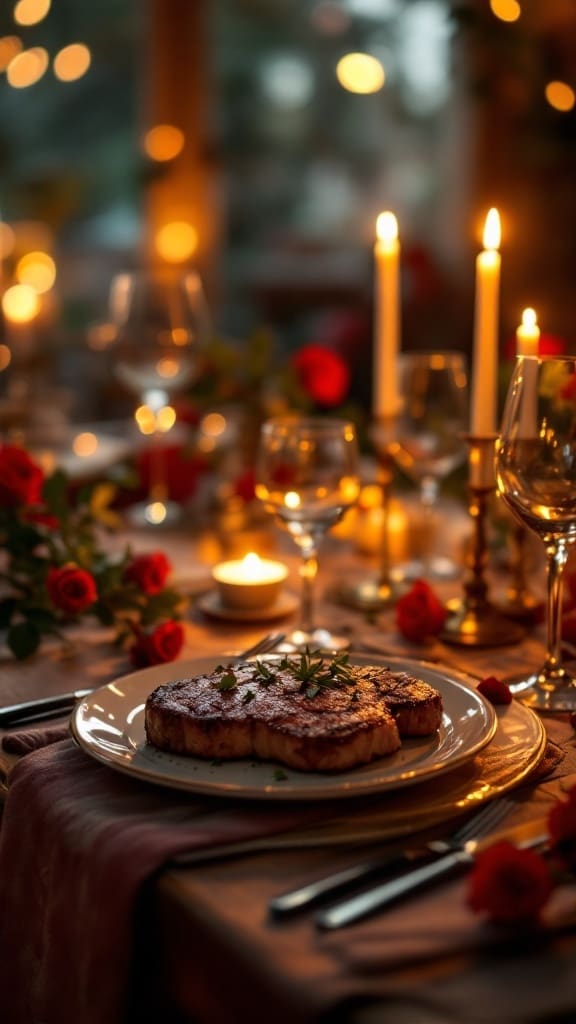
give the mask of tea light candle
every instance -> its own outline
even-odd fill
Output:
[[[216,584],[223,604],[231,608],[262,608],[272,604],[277,600],[282,585],[288,575],[288,567],[281,562],[260,558],[255,552],[249,552],[244,558],[220,563],[213,568],[212,577]]]

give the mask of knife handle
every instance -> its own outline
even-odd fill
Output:
[[[389,873],[399,872],[413,865],[415,856],[400,853],[396,855],[392,854],[354,865],[292,890],[286,892],[272,898],[268,905],[269,912],[275,917],[285,917],[315,906],[327,897],[338,895],[357,883],[371,878],[384,872]]]
[[[47,718],[65,714],[73,709],[77,701],[92,692],[88,690],[84,690],[28,701],[0,708],[0,726],[3,727],[43,720]]]
[[[367,891],[348,898],[320,913],[316,916],[315,923],[318,928],[325,930],[335,930],[357,921],[379,910],[383,909],[403,897],[411,894],[439,879],[471,864],[474,856],[462,849],[409,871],[399,877],[382,883]]]

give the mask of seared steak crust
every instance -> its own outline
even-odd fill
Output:
[[[422,735],[438,728],[441,716],[440,696],[427,683],[377,667],[350,667],[348,679],[334,679],[329,686],[311,687],[286,668],[270,663],[272,678],[266,678],[255,662],[243,662],[230,669],[222,667],[209,674],[164,684],[147,697],[145,712],[145,727],[148,741],[161,750],[213,759],[255,758],[276,761],[304,771],[344,770],[394,752],[400,745],[400,734]]]

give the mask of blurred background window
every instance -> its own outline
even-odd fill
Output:
[[[148,261],[200,268],[219,332],[242,339],[262,323],[271,323],[288,349],[309,340],[336,345],[353,361],[357,384],[370,369],[373,246],[376,216],[384,208],[396,212],[402,243],[403,337],[407,348],[471,347],[474,260],[487,207],[498,205],[503,221],[503,337],[514,329],[521,308],[534,304],[550,329],[570,335],[574,317],[570,267],[575,266],[576,10],[573,0],[357,0],[57,0],[9,0],[0,11],[0,245],[4,287],[24,283],[39,295],[33,325],[52,343],[51,364],[64,383],[85,373],[93,352],[106,345],[107,289],[115,272]],[[98,391],[92,386],[84,400],[95,403]]]

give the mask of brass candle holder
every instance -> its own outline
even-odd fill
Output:
[[[544,614],[545,602],[532,592],[528,584],[526,562],[528,534],[526,527],[518,522],[513,522],[511,529],[511,537],[512,555],[510,563],[510,583],[506,589],[504,599],[501,605],[501,610],[507,615],[514,619],[527,624],[532,624],[541,620]]]
[[[379,569],[377,577],[339,585],[333,590],[332,595],[338,602],[365,612],[374,612],[388,607],[396,601],[402,591],[398,583],[393,578],[390,554],[389,517],[392,485],[394,473],[394,462],[390,453],[395,417],[391,416],[375,420],[370,434],[378,459],[378,483],[380,487],[382,517],[379,544]]]
[[[450,644],[473,647],[486,647],[516,643],[523,637],[524,631],[519,624],[505,618],[489,599],[486,571],[488,562],[488,549],[486,527],[489,500],[495,492],[494,454],[496,435],[482,437],[467,436],[469,448],[469,499],[468,510],[473,522],[472,542],[466,557],[466,572],[463,584],[464,596],[448,619],[440,638]]]

